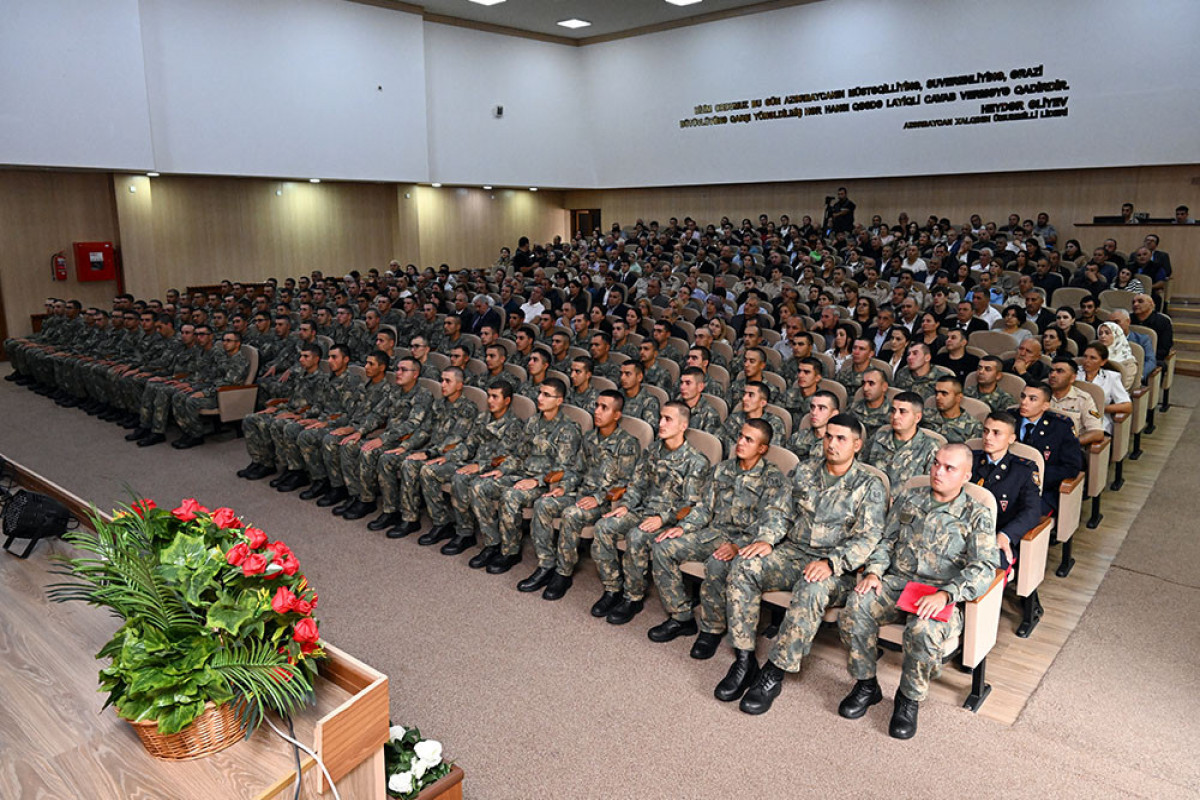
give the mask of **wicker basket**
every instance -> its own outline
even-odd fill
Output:
[[[180,761],[198,759],[228,748],[244,736],[246,728],[239,721],[239,707],[233,703],[226,703],[219,706],[208,702],[204,711],[195,721],[178,733],[168,735],[159,733],[157,721],[130,722],[149,754],[163,760]]]

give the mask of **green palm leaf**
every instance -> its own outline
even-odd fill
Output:
[[[314,690],[308,678],[298,666],[289,665],[285,654],[278,653],[268,644],[259,642],[251,645],[231,648],[217,653],[212,659],[211,668],[226,678],[240,698],[242,720],[249,732],[257,728],[266,709],[288,716],[314,701]],[[286,673],[291,679],[283,679]]]

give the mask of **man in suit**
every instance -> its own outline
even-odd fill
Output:
[[[990,327],[984,321],[974,316],[974,308],[971,302],[964,299],[959,302],[956,308],[957,312],[956,317],[951,327],[961,330],[969,338],[970,334],[977,331],[986,331]]]
[[[1000,551],[1002,570],[1015,564],[1020,542],[1025,534],[1039,523],[1041,516],[1040,490],[1037,484],[1039,479],[1036,463],[1010,453],[1010,448],[1017,438],[1018,420],[1006,412],[993,412],[985,419],[982,439],[983,449],[975,451],[972,475],[972,481],[989,490],[997,499],[997,545]],[[1028,637],[1042,616],[1043,610],[1035,590],[1026,600],[1026,614],[1016,633],[1022,638]]]
[[[489,325],[499,332],[503,327],[503,320],[501,316],[492,306],[491,298],[482,294],[477,294],[473,299],[473,308],[474,312],[471,316],[468,324],[464,316],[464,325],[471,334],[479,335],[481,330],[485,325]]]
[[[1046,514],[1054,514],[1058,511],[1059,489],[1062,481],[1077,476],[1083,467],[1082,452],[1069,419],[1050,410],[1051,390],[1044,382],[1029,383],[1022,391],[1018,406],[1008,413],[1018,416],[1017,436],[1022,443],[1028,444],[1042,453],[1045,462],[1042,486],[1042,511]]]

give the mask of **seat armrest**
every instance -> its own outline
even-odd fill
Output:
[[[1017,594],[1022,597],[1027,596],[1037,589],[1044,578],[1050,539],[1050,534],[1053,524],[1052,519],[1044,518],[1041,522],[1024,535],[1019,545],[1017,580]]]
[[[989,587],[979,598],[964,602],[964,621],[962,655],[964,667],[972,668],[978,666],[992,649],[996,640],[1000,615],[1005,577],[1005,572],[998,569]]]

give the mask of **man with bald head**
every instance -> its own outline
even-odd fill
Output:
[[[889,511],[882,538],[864,564],[861,576],[839,620],[842,641],[848,649],[848,667],[857,684],[839,706],[838,713],[848,719],[858,719],[883,698],[876,676],[878,631],[882,625],[901,621],[905,623],[903,668],[888,733],[894,738],[909,739],[916,733],[919,703],[926,698],[930,680],[941,672],[943,645],[962,630],[963,616],[956,604],[980,597],[991,584],[999,565],[994,512],[963,490],[972,475],[973,453],[963,444],[947,444],[936,452],[929,474],[931,484],[906,490],[894,486],[897,495]],[[897,608],[898,598],[909,583],[923,584],[936,590],[917,599],[914,613]],[[953,606],[948,621],[933,619],[947,606]]]

